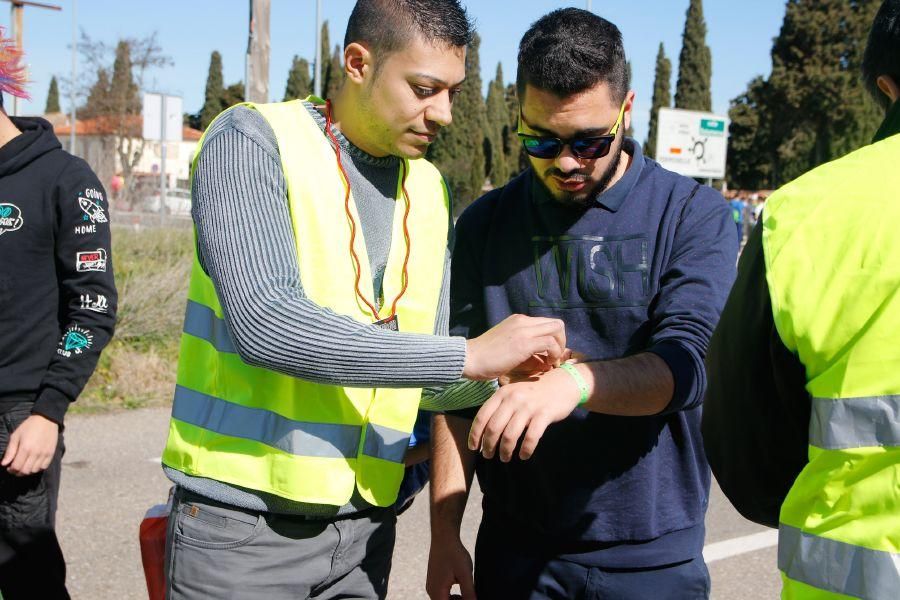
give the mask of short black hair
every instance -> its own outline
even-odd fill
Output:
[[[885,0],[878,11],[869,34],[862,65],[862,79],[868,91],[878,103],[887,108],[891,105],[890,100],[877,86],[877,78],[883,75],[888,75],[900,86],[900,0]]]
[[[458,0],[358,0],[350,16],[344,40],[344,48],[355,42],[367,44],[373,53],[383,56],[406,47],[417,34],[430,43],[441,42],[452,47],[467,47],[474,37],[474,26],[465,9]]]
[[[520,100],[524,98],[525,86],[530,85],[561,97],[565,97],[588,90],[601,82],[609,84],[614,99],[623,102],[630,88],[630,83],[621,32],[613,23],[591,12],[576,8],[566,8],[553,11],[533,23],[520,42],[518,58],[517,89]]]

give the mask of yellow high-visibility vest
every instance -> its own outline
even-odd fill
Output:
[[[389,506],[395,501],[404,470],[402,463],[419,406],[421,389],[348,388],[314,383],[244,363],[234,349],[214,287],[195,255],[181,346],[174,404],[163,464],[189,475],[208,478],[302,502],[340,506],[349,502],[355,488],[366,501],[377,506]],[[356,273],[350,254],[350,230],[344,204],[345,185],[332,147],[300,100],[282,103],[242,105],[259,111],[271,126],[277,139],[287,190],[302,284],[307,296],[321,306],[368,324],[377,319],[354,292]],[[440,173],[426,160],[405,160],[398,185],[391,246],[383,282],[387,307],[403,286],[403,266],[406,250],[403,222],[405,208],[400,189],[404,167],[407,172],[406,187],[410,201],[408,287],[397,307],[400,331],[433,334],[443,274],[449,217],[449,195]],[[359,258],[360,288],[366,297],[373,300],[372,277],[354,200],[350,204],[357,227],[354,250]]]
[[[820,167],[781,189],[767,201],[763,221],[763,241],[768,284],[777,332],[787,348],[796,353],[806,370],[806,388],[812,398],[808,463],[797,478],[781,507],[778,560],[784,584],[783,599],[841,598],[900,599],[900,235],[896,232],[900,218],[900,135],[895,135]]]

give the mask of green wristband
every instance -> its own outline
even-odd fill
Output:
[[[569,363],[564,363],[559,367],[567,372],[575,381],[580,391],[580,398],[577,406],[583,406],[589,399],[588,387],[583,377],[573,364]]]

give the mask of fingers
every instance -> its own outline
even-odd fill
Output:
[[[524,412],[517,412],[507,423],[502,433],[500,440],[499,454],[501,462],[509,462],[512,458],[514,451],[523,432],[530,422],[531,415]]]
[[[471,425],[468,440],[468,446],[469,450],[474,451],[480,450],[485,427],[492,417],[494,413],[499,407],[505,394],[505,388],[501,388],[481,407]]]
[[[509,395],[504,391],[512,388],[506,387],[498,391],[488,402],[496,401],[489,406],[487,402],[476,416],[470,431],[469,448],[476,451],[480,448],[482,455],[487,459],[493,458],[501,437],[510,419],[514,416],[514,412],[509,402],[504,401]]]
[[[2,461],[0,461],[0,467],[8,468],[15,459],[18,452],[20,441],[20,437],[15,430],[10,437],[9,443],[3,457]]]
[[[473,576],[471,570],[469,570],[459,576],[458,579],[462,600],[477,600],[475,592]]]
[[[527,349],[534,358],[541,354],[546,353],[546,358],[542,358],[541,363],[543,363],[541,372],[546,372],[561,363],[562,356],[564,355],[565,345],[560,345],[556,337],[547,334],[546,336],[538,337],[532,339]]]
[[[16,455],[16,457],[7,470],[12,474],[18,476],[23,476],[27,473],[23,472],[26,466],[32,458],[32,456],[26,448],[20,448]]]
[[[544,415],[539,413],[532,418],[528,425],[527,431],[521,445],[519,456],[521,460],[528,460],[533,455],[537,445],[551,421]]]
[[[540,318],[531,317],[530,321],[531,329],[530,333],[537,336],[550,336],[554,337],[558,346],[562,348],[566,348],[566,341],[565,326],[563,321],[558,319]]]
[[[19,474],[21,476],[28,476],[40,472],[39,465],[40,458],[38,454],[32,452],[29,454],[29,458],[25,463]]]
[[[492,459],[496,452],[503,434],[509,422],[514,417],[514,411],[510,406],[508,402],[503,402],[493,414],[489,422],[485,425],[481,442],[481,452],[483,457],[487,459]]]
[[[453,583],[452,581],[446,580],[436,584],[430,577],[426,584],[426,592],[431,600],[445,600],[450,597],[450,593]]]

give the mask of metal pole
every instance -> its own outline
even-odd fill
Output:
[[[244,97],[245,101],[251,101],[251,81],[250,83],[251,71],[252,49],[253,44],[254,26],[253,20],[254,20],[253,0],[249,0],[248,42],[245,57]]]
[[[19,52],[23,52],[23,6],[12,2],[11,7],[11,21],[13,28],[17,48]],[[19,99],[17,96],[13,96],[13,115],[18,117]]]
[[[322,26],[321,19],[321,0],[316,0],[316,10],[315,59],[314,92],[314,96],[321,98],[322,92],[322,85],[321,80],[323,71],[321,65],[322,60],[321,43],[321,30]]]
[[[161,128],[160,132],[161,154],[160,179],[160,209],[161,221],[164,221],[167,207],[166,202],[167,179],[166,170],[167,140],[166,123],[167,119],[166,104],[167,97],[165,93],[161,93]]]
[[[72,9],[72,77],[70,89],[70,110],[71,114],[70,133],[70,146],[69,150],[72,155],[76,154],[75,150],[76,136],[76,112],[77,114],[76,101],[77,63],[77,18],[76,14],[77,10],[77,0],[73,0]]]
[[[592,0],[586,0],[586,8],[588,11],[592,11]]]

